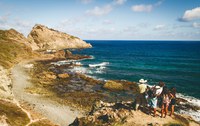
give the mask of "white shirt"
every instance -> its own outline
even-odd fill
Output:
[[[163,87],[157,86],[156,87],[156,93],[155,93],[157,96],[161,94],[163,90]]]

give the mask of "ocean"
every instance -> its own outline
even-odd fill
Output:
[[[197,105],[200,106],[200,48],[200,41],[127,41],[119,40],[121,41],[109,40],[86,40],[86,42],[91,43],[93,47],[88,49],[78,50],[73,51],[73,53],[78,54],[89,55],[93,57],[92,59],[81,60],[83,67],[77,67],[76,69],[88,75],[97,79],[110,80],[125,80],[138,82],[138,80],[142,78],[148,80],[148,84],[153,85],[158,84],[159,81],[163,81],[168,88],[176,87],[179,96],[187,99]],[[198,111],[197,113],[193,113],[192,117],[198,115]],[[200,121],[200,116],[197,117]]]
[[[92,44],[93,48],[76,51],[74,53],[93,56],[95,58],[91,59],[85,60],[81,62],[86,68],[91,64],[99,64],[103,63],[102,67],[88,67],[86,73],[91,76],[102,79],[109,80],[120,80],[137,81],[142,78],[149,81],[147,82],[151,85],[157,84],[159,81],[163,81],[169,87],[176,87],[178,92],[180,93],[200,99],[200,46],[200,42],[194,41],[120,41],[108,40],[110,41],[103,40],[99,41],[95,40],[86,40],[87,42]]]

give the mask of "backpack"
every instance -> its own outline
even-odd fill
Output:
[[[157,94],[156,93],[158,89],[159,89],[161,88],[156,88],[156,86],[151,87],[153,88],[149,88],[151,89],[147,92],[149,97],[152,98],[157,97]]]
[[[152,89],[151,89],[147,91],[147,94],[149,98],[153,98],[154,97],[154,93]]]

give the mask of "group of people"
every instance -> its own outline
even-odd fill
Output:
[[[138,91],[135,102],[136,102],[135,106],[135,110],[138,110],[139,108],[144,109],[148,108],[147,111],[148,114],[152,114],[152,109],[153,111],[153,115],[155,118],[157,109],[158,105],[161,109],[161,118],[166,117],[167,115],[169,106],[170,106],[171,112],[170,111],[170,116],[173,115],[174,111],[174,107],[176,103],[176,89],[177,88],[173,87],[170,89],[168,89],[166,85],[162,82],[159,82],[157,85],[151,86],[147,84],[147,80],[141,79],[140,78],[138,85]]]

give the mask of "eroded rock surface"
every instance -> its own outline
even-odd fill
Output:
[[[38,50],[51,49],[55,49],[60,50],[58,49],[73,48],[88,48],[92,47],[91,45],[82,40],[77,37],[75,37],[71,35],[51,29],[45,26],[37,24],[37,25],[34,26],[32,30],[28,36],[28,41],[31,43],[33,51],[34,50]]]
[[[1,65],[0,67],[0,76],[1,74],[0,79],[0,98],[7,98],[12,99],[13,97],[12,90],[11,92],[12,82],[9,76],[9,72],[6,68],[5,70]]]

